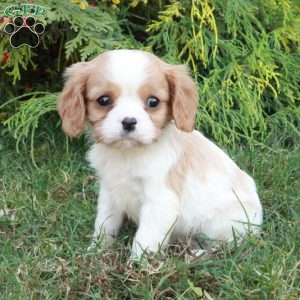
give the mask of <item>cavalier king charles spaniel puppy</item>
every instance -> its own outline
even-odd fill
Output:
[[[71,137],[80,136],[86,125],[90,126],[94,142],[87,156],[91,165],[96,171],[101,183],[92,247],[100,237],[106,247],[114,240],[126,216],[137,224],[138,228],[133,241],[131,258],[140,258],[144,252],[156,252],[176,238],[189,235],[194,237],[200,234],[213,241],[231,241],[237,236],[241,237],[249,231],[257,232],[262,222],[262,208],[253,179],[243,171],[217,146],[194,128],[194,124],[198,97],[196,87],[185,66],[168,64],[152,54],[136,50],[114,50],[103,53],[89,62],[79,62],[66,69],[66,81],[58,102],[58,108],[64,132]]]

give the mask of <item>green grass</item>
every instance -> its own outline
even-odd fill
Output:
[[[147,266],[127,265],[134,229],[126,224],[113,250],[87,254],[86,249],[90,242],[95,214],[97,186],[96,180],[84,159],[85,150],[82,141],[72,142],[68,150],[65,144],[58,142],[63,138],[53,136],[37,146],[35,156],[38,169],[33,166],[30,160],[30,154],[25,151],[17,154],[12,141],[7,138],[0,139],[0,209],[6,208],[10,215],[0,217],[0,299],[119,299],[258,299],[300,299],[300,148],[295,147],[289,150],[279,150],[275,152],[258,148],[251,150],[241,149],[232,153],[236,161],[255,177],[264,208],[265,216],[261,237],[249,237],[239,248],[227,247],[203,259],[196,259],[186,262],[188,251],[180,247],[173,247],[164,259],[152,259]]]

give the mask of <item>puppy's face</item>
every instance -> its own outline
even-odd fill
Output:
[[[89,62],[75,64],[66,70],[67,81],[58,102],[58,110],[62,119],[64,131],[70,136],[77,136],[83,131],[85,122],[88,121],[92,126],[95,139],[99,142],[118,147],[130,147],[142,144],[149,144],[156,140],[170,120],[174,119],[177,127],[183,131],[192,131],[197,105],[197,95],[195,87],[184,66],[174,66],[165,63],[153,55],[145,52],[133,50],[116,50],[106,52]]]

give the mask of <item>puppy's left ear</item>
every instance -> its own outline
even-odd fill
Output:
[[[167,78],[168,80],[171,98],[171,104],[172,116],[175,122],[176,127],[181,130],[188,132],[191,132],[194,128],[195,118],[197,109],[198,97],[196,86],[193,80],[189,74],[187,67],[184,65],[168,65],[167,70]]]

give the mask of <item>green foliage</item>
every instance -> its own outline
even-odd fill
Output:
[[[197,121],[198,127],[202,127],[215,138],[224,144],[234,144],[244,139],[251,144],[257,141],[264,141],[269,133],[279,127],[287,132],[294,128],[294,134],[299,135],[299,130],[295,129],[300,116],[300,53],[299,49],[300,35],[300,8],[286,0],[276,1],[241,1],[237,0],[223,1],[193,1],[174,1],[160,12],[159,18],[148,25],[147,30],[151,34],[147,40],[153,49],[175,61],[182,61],[190,65],[199,84],[199,111]]]
[[[56,108],[56,104],[57,94],[54,94],[46,92],[31,92],[15,98],[10,99],[10,103],[17,101],[21,101],[25,98],[31,97],[28,100],[21,102],[20,106],[17,112],[6,121],[4,123],[13,134],[13,136],[16,140],[17,152],[19,149],[19,145],[22,141],[28,137],[30,137],[31,153],[31,157],[33,162],[35,163],[34,156],[34,138],[36,129],[38,128],[41,117],[50,112],[53,112]],[[3,104],[0,108],[5,106],[8,103]]]
[[[98,3],[90,0],[87,8],[87,1],[36,1],[46,7],[46,15],[40,19],[47,25],[40,47],[31,49],[26,47],[12,49],[9,45],[8,36],[4,35],[0,42],[0,53],[9,52],[11,58],[1,66],[0,81],[1,95],[0,102],[5,103],[11,97],[38,90],[56,93],[61,89],[61,72],[69,65],[74,62],[91,58],[107,49],[126,48],[140,48],[152,51],[170,62],[188,64],[198,85],[199,93],[199,107],[196,126],[221,143],[233,146],[241,142],[251,145],[265,142],[276,133],[284,135],[289,139],[299,138],[300,100],[300,7],[296,1],[278,0],[228,0],[138,1],[102,1]],[[9,122],[11,131],[17,136],[22,126],[28,128],[23,119],[16,118]],[[28,111],[36,112],[35,101],[29,103]],[[8,1],[4,4],[0,4],[2,10],[13,1]],[[13,114],[15,110],[10,108],[9,114]],[[22,138],[27,136],[21,133]]]
[[[118,20],[108,9],[104,10],[105,7],[100,5],[82,10],[77,5],[71,4],[66,1],[53,1],[48,5],[54,8],[47,14],[49,24],[57,23],[61,23],[69,27],[70,31],[67,30],[65,34],[66,38],[64,41],[65,55],[68,60],[73,55],[76,59],[79,55],[80,60],[87,60],[108,49],[123,48],[131,48],[138,45],[135,41],[128,36],[125,37],[122,33],[119,24],[123,20]]]
[[[59,60],[58,65],[59,69],[72,62],[79,60],[86,60],[102,52],[107,49],[111,49],[127,47],[137,47],[138,43],[132,38],[123,35],[119,23],[124,22],[116,18],[115,14],[110,11],[106,6],[100,4],[96,7],[91,7],[83,9],[69,1],[49,0],[51,1],[37,1],[34,3],[44,5],[46,14],[37,18],[46,26],[46,31],[42,38],[42,44],[37,48],[33,49],[26,46],[15,49],[9,46],[9,37],[2,32],[3,38],[0,42],[0,54],[5,51],[9,51],[11,55],[10,60],[1,68],[6,71],[6,75],[13,77],[13,83],[20,79],[20,70],[26,70],[32,61],[31,57],[40,53],[42,48],[47,50],[51,53],[52,48],[58,48],[56,54]],[[11,3],[16,1],[8,1],[5,3],[0,4],[0,11],[4,13],[4,9]],[[41,63],[39,67],[44,67]]]
[[[23,47],[17,50],[15,50],[10,52],[10,57],[6,64],[1,68],[7,73],[5,74],[8,76],[13,78],[13,84],[16,84],[17,81],[21,79],[21,74],[22,70],[26,70],[30,67],[34,67],[33,61],[32,60],[32,56],[33,54],[28,47]],[[10,48],[9,47],[9,43],[7,39],[2,39],[0,42],[0,53],[4,53],[4,49]]]

